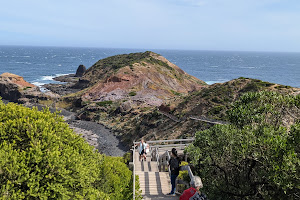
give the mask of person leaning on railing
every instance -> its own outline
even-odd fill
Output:
[[[180,196],[180,200],[208,200],[207,196],[203,193],[201,193],[200,188],[204,187],[203,186],[201,179],[199,176],[194,176],[190,183],[191,187],[183,192],[184,193]]]
[[[171,183],[172,187],[171,192],[166,195],[175,196],[176,186],[176,179],[179,174],[180,164],[180,160],[177,154],[177,151],[174,147],[171,152],[171,157],[169,161],[169,163],[171,174]]]

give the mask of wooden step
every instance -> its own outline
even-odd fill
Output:
[[[142,195],[162,195],[166,194],[170,192],[170,183],[168,173],[164,172],[143,172],[139,171],[141,172],[136,172],[137,176],[138,174],[139,176],[140,187],[142,191]]]
[[[152,172],[156,172],[160,171],[158,169],[157,162],[151,161],[153,162],[147,161],[139,161],[135,163],[135,171],[139,171]]]

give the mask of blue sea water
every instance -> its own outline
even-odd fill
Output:
[[[261,80],[300,88],[300,53],[286,53],[264,52],[243,52],[221,51],[198,51],[176,50],[157,50],[149,49],[160,54],[181,68],[188,73],[204,81],[209,84],[228,81],[240,77],[256,78]],[[65,74],[75,73],[78,66],[82,64],[89,67],[99,60],[111,56],[119,54],[138,52],[142,52],[147,51],[142,49],[117,49],[95,48],[54,47],[37,47],[15,46],[0,46],[0,74],[8,72],[23,76],[25,80],[39,86],[48,83],[53,83],[53,77]]]

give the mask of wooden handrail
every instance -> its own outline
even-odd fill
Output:
[[[180,147],[185,146],[183,147],[190,145],[188,144],[167,144],[165,145],[155,145],[152,147],[158,147],[156,148],[163,147]]]
[[[147,141],[148,144],[160,143],[169,142],[190,142],[196,140],[193,138],[190,138],[186,139],[179,139],[165,140],[159,140],[151,141]],[[132,142],[135,144],[139,144],[141,142]]]

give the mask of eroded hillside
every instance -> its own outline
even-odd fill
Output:
[[[79,115],[83,115],[90,120],[95,120],[113,129],[119,133],[125,142],[130,142],[141,137],[148,139],[154,139],[181,138],[194,136],[195,132],[211,127],[214,124],[191,118],[194,116],[211,120],[229,121],[225,112],[232,108],[232,103],[236,102],[242,95],[249,92],[268,91],[272,91],[287,95],[299,95],[300,88],[294,88],[261,81],[254,79],[240,78],[225,83],[215,84],[198,91],[195,91],[186,96],[179,97],[168,102],[164,105],[159,107],[138,107],[127,110],[122,108],[122,104],[115,102],[109,102],[105,104],[94,103],[87,106],[80,110]],[[299,108],[293,108],[283,106],[277,111],[281,114],[281,121],[287,126],[294,123],[300,117]]]

